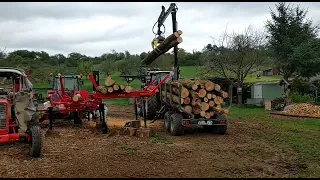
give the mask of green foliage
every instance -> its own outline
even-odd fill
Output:
[[[296,103],[306,103],[311,101],[312,99],[310,95],[309,94],[305,94],[301,95],[300,93],[296,92],[290,92],[289,95],[289,100],[290,98],[291,102]]]
[[[319,57],[320,49],[320,44],[317,38],[318,26],[313,26],[311,20],[306,19],[307,10],[301,9],[299,5],[295,7],[291,6],[291,4],[281,3],[276,4],[276,12],[271,11],[272,20],[266,22],[266,27],[269,34],[269,47],[270,53],[274,59],[276,65],[280,70],[286,79],[295,74],[305,77],[309,77],[315,74],[320,71],[320,61]]]

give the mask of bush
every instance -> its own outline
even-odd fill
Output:
[[[289,100],[290,98],[291,102],[296,103],[306,103],[311,101],[312,99],[311,95],[308,94],[304,94],[302,95],[296,92],[293,92],[289,94]]]

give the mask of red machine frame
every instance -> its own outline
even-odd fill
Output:
[[[146,128],[146,97],[156,96],[155,95],[161,85],[169,78],[170,74],[167,74],[155,87],[151,88],[150,87],[155,83],[156,79],[155,77],[147,86],[142,89],[144,90],[129,92],[131,93],[124,93],[126,92],[120,93],[116,93],[118,92],[113,93],[103,94],[99,92],[95,91],[93,92],[92,97],[95,99],[99,99],[102,103],[102,99],[117,98],[134,98],[135,111],[136,115],[136,120],[138,119],[137,110],[137,98],[142,98],[143,102],[143,104],[142,102],[144,114],[143,112],[144,121],[144,125]],[[89,79],[93,85],[96,90],[98,86],[98,85],[94,78],[92,74],[89,74]]]

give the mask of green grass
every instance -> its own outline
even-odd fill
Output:
[[[232,121],[237,121],[246,122],[252,124],[258,124],[264,127],[261,129],[251,129],[250,131],[254,137],[268,141],[275,146],[284,148],[287,147],[291,148],[299,157],[299,161],[307,163],[308,169],[304,171],[299,174],[300,177],[320,177],[320,145],[319,141],[320,137],[320,120],[314,119],[289,119],[285,117],[281,118],[274,119],[268,116],[264,109],[260,108],[246,108],[234,107],[230,109],[230,115],[227,117]]]
[[[151,139],[153,143],[158,143],[169,144],[173,144],[173,141],[165,137],[157,135],[158,134],[152,133],[151,135]]]

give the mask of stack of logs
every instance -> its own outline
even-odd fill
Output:
[[[131,90],[133,90],[131,86],[128,86],[116,84],[116,81],[111,78],[111,76],[107,76],[105,80],[105,85],[103,86],[98,86],[96,90],[101,93],[104,94],[116,92],[124,92],[129,93],[133,91]]]
[[[228,109],[223,108],[220,106],[224,103],[224,99],[228,98],[228,92],[222,91],[220,85],[216,84],[209,80],[199,80],[179,79],[181,80],[171,82],[166,85],[166,89],[163,89],[161,93],[163,98],[165,98],[165,95],[168,103],[170,100],[170,96],[172,95],[172,104],[173,103],[176,105],[180,104],[183,110],[187,114],[192,118],[203,118],[208,119],[213,118],[215,114],[219,115],[229,113]],[[170,85],[171,83],[171,90],[172,94],[170,95]],[[181,98],[179,102],[179,93]],[[179,86],[181,86],[181,92]]]
[[[177,30],[179,31],[175,32],[166,38],[165,38],[163,42],[162,42],[152,51],[148,54],[146,58],[143,59],[141,63],[147,65],[151,64],[154,61],[160,56],[165,53],[167,52],[173,47],[183,42],[183,40],[181,36],[183,32],[181,30]]]

